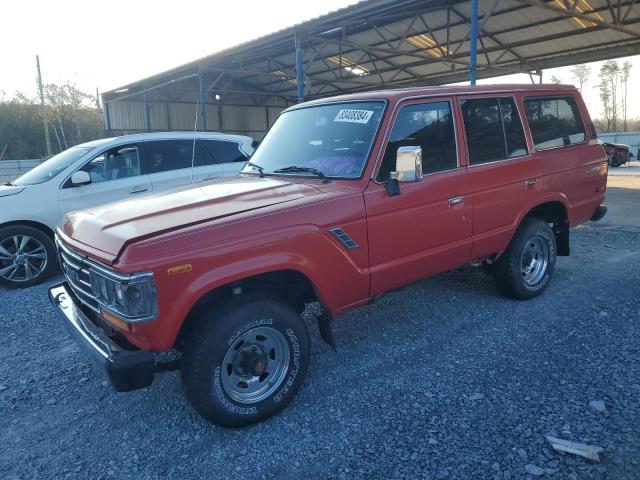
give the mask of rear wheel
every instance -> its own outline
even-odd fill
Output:
[[[525,218],[507,249],[494,265],[493,273],[497,288],[504,295],[517,299],[528,299],[539,295],[548,285],[555,266],[557,252],[555,236],[547,223],[537,218]]]
[[[34,227],[23,225],[17,225],[0,228],[0,285],[13,288],[22,288],[31,286],[39,283],[46,279],[56,268],[54,243],[46,233]]]
[[[249,294],[232,298],[227,304],[204,315],[194,327],[187,341],[181,364],[181,376],[187,397],[199,414],[209,422],[226,427],[241,427],[261,421],[282,410],[294,397],[304,378],[309,361],[310,347],[308,333],[302,319],[289,305],[275,297]]]

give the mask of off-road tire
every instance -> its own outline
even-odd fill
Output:
[[[233,297],[225,303],[202,314],[187,337],[181,363],[181,377],[187,399],[201,416],[211,423],[225,427],[242,427],[267,419],[281,410],[292,400],[303,381],[308,366],[310,354],[310,343],[307,329],[300,315],[289,305],[276,297],[258,294],[244,294]],[[228,365],[224,365],[225,356],[240,338],[247,338],[259,328],[275,329],[282,335],[288,348],[288,366],[281,371],[286,372],[278,386],[268,397],[254,403],[242,403],[235,400],[226,392],[223,376],[227,374]]]
[[[541,294],[549,284],[555,266],[557,254],[556,239],[550,226],[541,219],[529,217],[524,219],[506,250],[493,265],[493,275],[497,288],[503,295],[516,299],[529,299]],[[528,284],[522,271],[523,253],[533,239],[540,239],[547,248],[547,263],[539,281],[532,284]]]
[[[41,283],[54,273],[58,268],[55,246],[53,241],[49,235],[37,228],[26,225],[12,225],[0,228],[0,245],[2,245],[4,240],[9,239],[15,236],[21,237],[26,236],[30,237],[41,244],[47,254],[46,265],[37,275],[30,279],[24,279],[20,281],[13,281],[0,275],[0,285],[9,288],[26,288]],[[0,259],[0,269],[6,268],[10,266],[10,262]]]

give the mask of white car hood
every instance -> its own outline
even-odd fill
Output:
[[[16,186],[0,185],[0,197],[8,196],[17,194],[26,188],[23,186]]]

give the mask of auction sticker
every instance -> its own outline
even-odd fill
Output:
[[[336,116],[334,120],[336,122],[344,122],[359,123],[364,124],[368,123],[374,112],[372,111],[365,110],[345,109],[341,109]]]

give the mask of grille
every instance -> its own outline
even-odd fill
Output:
[[[67,247],[62,245],[58,240],[57,243],[58,255],[62,271],[74,293],[81,302],[93,310],[99,312],[98,303],[92,289],[90,274],[90,264],[79,255],[73,252]]]

